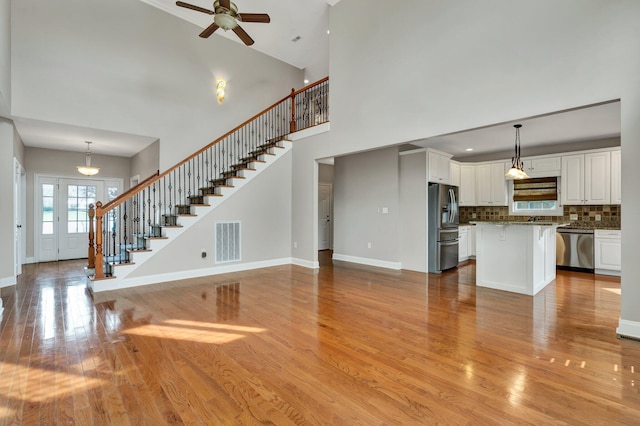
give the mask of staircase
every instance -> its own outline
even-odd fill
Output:
[[[88,287],[93,293],[145,284],[130,274],[170,244],[176,238],[203,218],[289,151],[293,145],[286,138],[289,133],[328,121],[328,79],[323,79],[291,94],[163,173],[156,173],[110,202],[90,207],[89,215],[90,221],[88,275]]]

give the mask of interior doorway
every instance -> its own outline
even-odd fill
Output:
[[[318,238],[318,251],[333,250],[333,234],[334,230],[333,221],[333,196],[334,166],[332,161],[326,160],[321,160],[318,164],[318,202],[317,206],[318,210],[317,220]]]
[[[86,258],[88,253],[88,238],[89,226],[88,213],[89,205],[101,201],[106,202],[114,198],[122,192],[122,179],[106,180],[87,178],[66,178],[46,176],[37,176],[36,183],[37,187],[36,220],[36,250],[38,262],[43,262],[72,259]]]

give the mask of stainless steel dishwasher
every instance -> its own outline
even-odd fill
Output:
[[[594,270],[594,231],[591,229],[576,229],[559,227],[557,230],[556,239],[556,262],[557,266],[569,269]]]

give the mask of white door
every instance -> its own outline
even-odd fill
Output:
[[[88,233],[89,227],[88,206],[95,203],[99,200],[104,200],[103,181],[92,180],[59,179],[59,197],[58,202],[59,206],[58,237],[58,260],[85,258],[88,256]]]
[[[332,242],[332,184],[319,184],[318,191],[318,250],[326,250],[331,248]]]
[[[25,192],[26,188],[26,174],[24,169],[17,159],[14,158],[14,266],[14,273],[16,276],[22,274],[22,266],[25,262],[26,252],[25,238],[26,230],[24,227],[26,224],[25,216],[26,212],[25,206],[26,202],[26,196]]]

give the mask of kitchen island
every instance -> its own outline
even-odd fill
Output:
[[[549,222],[478,221],[471,223],[476,225],[476,286],[513,292],[533,296],[554,280],[556,276],[556,229],[561,226],[565,226],[569,223]]]

